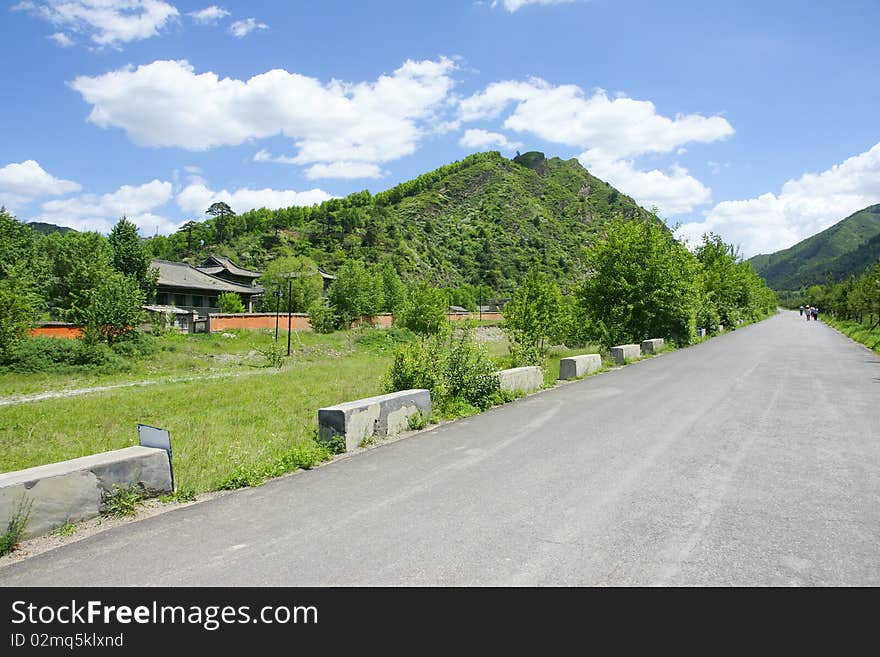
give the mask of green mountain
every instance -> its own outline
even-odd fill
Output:
[[[42,234],[47,235],[53,233],[59,233],[63,234],[74,230],[74,229],[49,223],[39,222],[28,222],[26,225],[35,231]]]
[[[852,275],[858,275],[880,258],[880,204],[868,207],[853,214],[827,229],[787,249],[768,255],[757,255],[749,260],[759,275],[767,281],[769,287],[777,291],[796,290],[806,286],[825,283],[830,276],[839,281]]]
[[[478,153],[375,195],[365,191],[308,208],[294,207],[272,211],[264,209],[187,224],[172,236],[151,238],[148,242],[155,257],[200,262],[209,252],[228,256],[244,267],[260,270],[272,259],[284,255],[310,256],[324,270],[334,272],[348,257],[373,262],[391,260],[404,277],[427,276],[434,284],[451,287],[465,284],[487,285],[499,292],[510,291],[535,259],[560,281],[572,280],[579,270],[583,246],[589,243],[605,221],[618,214],[656,220],[655,216],[637,205],[632,199],[592,175],[574,159],[546,158],[543,153],[529,152],[510,160],[495,152]]]

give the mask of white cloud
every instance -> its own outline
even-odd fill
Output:
[[[212,5],[197,11],[189,12],[188,15],[192,17],[198,24],[213,24],[225,17],[230,16],[230,12],[215,5]]]
[[[575,85],[554,86],[541,79],[534,78],[527,82],[501,82],[490,84],[484,91],[461,101],[462,119],[468,121],[497,118],[512,101],[515,105],[512,113],[504,120],[503,127],[519,132],[529,132],[547,141],[581,147],[598,157],[619,159],[652,152],[662,153],[670,152],[689,142],[707,143],[733,136],[734,130],[727,120],[719,116],[705,117],[699,114],[679,115],[671,118],[658,114],[653,102],[622,97],[610,98],[604,90],[595,90],[589,98]]]
[[[78,191],[82,188],[77,182],[57,178],[48,173],[35,160],[27,160],[20,163],[10,163],[0,169],[0,202],[13,207],[25,203],[42,196],[58,196]]]
[[[306,170],[306,177],[311,180],[328,178],[343,179],[357,179],[370,178],[374,179],[383,177],[384,173],[378,165],[365,162],[350,162],[341,161],[328,164],[317,164],[313,165]]]
[[[268,25],[264,23],[256,21],[255,18],[250,17],[246,19],[233,22],[230,26],[230,31],[235,37],[240,38],[244,37],[254,30],[259,29],[268,29]]]
[[[646,208],[657,207],[662,210],[663,214],[673,215],[691,212],[697,206],[711,201],[711,190],[689,174],[685,168],[674,164],[667,173],[656,169],[645,171],[636,169],[631,161],[619,160],[595,160],[587,166],[592,173],[625,193],[632,195],[639,204]]]
[[[55,26],[69,31],[86,35],[98,46],[117,46],[122,43],[151,38],[172,19],[180,14],[175,7],[161,0],[45,0],[38,2],[29,1],[20,3],[13,8],[32,13]],[[53,35],[61,45],[67,45]]]
[[[152,234],[158,227],[159,232],[168,233],[177,225],[172,221],[151,212],[168,202],[172,197],[172,183],[155,179],[139,186],[124,185],[114,192],[101,195],[85,194],[75,197],[45,202],[41,206],[42,210],[36,219],[58,225],[68,226],[78,230],[94,230],[106,233],[124,214],[147,234]]]
[[[515,150],[522,147],[522,142],[510,142],[504,134],[479,129],[467,129],[459,141],[459,145],[466,148],[473,148],[480,149],[495,146],[507,150]]]
[[[212,203],[223,200],[237,213],[263,207],[274,209],[295,206],[309,206],[334,197],[321,189],[314,189],[302,192],[287,190],[239,188],[232,192],[226,190],[214,191],[202,183],[189,185],[176,195],[176,202],[183,211],[201,217]]]
[[[493,8],[499,5],[503,6],[508,12],[512,13],[527,5],[548,5],[563,4],[572,2],[575,0],[493,0],[491,5]]]
[[[450,75],[456,65],[447,57],[434,61],[407,61],[390,75],[383,75],[373,82],[348,83],[335,80],[326,83],[278,68],[245,80],[218,77],[214,72],[197,73],[187,61],[158,61],[135,68],[125,68],[94,77],[80,76],[70,84],[93,107],[88,120],[101,127],[120,127],[137,144],[149,146],[170,146],[193,150],[201,150],[279,135],[291,137],[299,151],[289,161],[298,165],[367,163],[376,165],[413,153],[422,137],[437,121],[454,83]]]
[[[729,137],[735,132],[729,122],[721,116],[706,117],[699,114],[677,115],[671,118],[658,113],[654,104],[646,100],[636,100],[617,93],[612,99],[603,89],[594,90],[589,96],[577,85],[552,85],[538,77],[524,81],[503,81],[490,84],[483,91],[462,100],[459,109],[461,121],[500,120],[503,127],[521,134],[528,133],[546,141],[583,149],[579,159],[597,175],[648,206],[656,205],[663,214],[672,215],[690,211],[697,205],[711,201],[711,190],[677,164],[666,172],[656,169],[646,171],[637,169],[633,158],[650,153],[681,153],[685,144],[692,142],[709,143]]]
[[[65,34],[61,32],[57,32],[52,34],[49,38],[53,40],[62,47],[69,47],[74,45],[74,41]]]
[[[769,192],[754,198],[721,202],[707,212],[703,221],[684,224],[680,229],[680,236],[695,242],[706,232],[716,232],[727,241],[741,246],[743,255],[748,258],[758,253],[771,253],[788,247],[831,226],[859,209],[880,202],[880,142],[869,150],[819,173],[805,173],[800,178],[787,181],[778,194]]]

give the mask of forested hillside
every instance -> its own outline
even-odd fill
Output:
[[[542,153],[529,152],[510,160],[493,151],[475,154],[373,196],[367,190],[311,207],[292,207],[278,210],[256,209],[237,215],[222,213],[202,221],[187,222],[176,234],[149,239],[149,248],[156,257],[198,263],[209,253],[225,254],[244,267],[263,270],[271,260],[285,256],[307,256],[328,272],[336,272],[345,260],[360,259],[368,263],[391,262],[405,279],[424,278],[438,286],[485,285],[502,294],[511,292],[534,260],[565,286],[578,269],[584,246],[588,244],[604,222],[615,216],[650,218],[654,216],[619,191],[588,173],[575,159],[545,158]]]
[[[750,260],[751,264],[773,290],[795,290],[824,283],[831,277],[839,281],[853,275],[859,276],[868,267],[880,259],[880,204],[868,207],[853,214],[827,229],[785,250],[769,255],[757,255]]]

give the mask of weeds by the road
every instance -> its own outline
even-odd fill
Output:
[[[830,317],[824,317],[825,322],[843,333],[852,339],[880,353],[880,323],[867,321],[861,322],[850,320],[837,319]]]
[[[23,495],[19,498],[16,510],[8,521],[6,529],[0,535],[0,557],[13,551],[21,539],[27,526],[33,502],[32,500]]]

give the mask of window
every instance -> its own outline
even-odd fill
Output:
[[[202,307],[203,305],[203,297],[200,295],[193,295],[192,297],[192,301],[191,305],[194,307]]]
[[[208,306],[213,308],[217,308],[218,306],[218,301],[216,296],[212,296],[208,298]]]
[[[169,301],[168,297],[168,293],[161,292],[163,293],[157,293],[156,297],[156,301],[157,305],[168,305]]]
[[[182,294],[174,294],[174,304],[179,307],[187,305],[186,302],[186,295]]]

